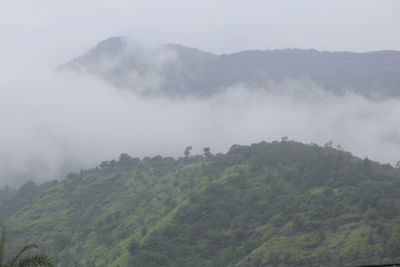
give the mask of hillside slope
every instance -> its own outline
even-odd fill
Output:
[[[328,52],[324,51],[295,49],[267,50],[252,50],[218,55],[187,47],[181,45],[171,44],[149,47],[123,37],[112,37],[101,42],[95,47],[82,55],[63,65],[58,69],[75,71],[93,74],[118,87],[131,89],[142,94],[160,94],[168,96],[197,96],[206,97],[238,84],[253,87],[271,88],[277,83],[293,80],[309,86],[311,82],[333,93],[340,94],[349,91],[373,98],[380,97],[400,97],[400,51],[380,51],[364,53],[342,52]]]
[[[33,201],[19,208],[4,220],[10,232],[13,247],[28,242],[36,242],[62,266],[241,266],[339,266],[400,260],[400,172],[389,165],[381,165],[366,159],[359,159],[346,152],[329,147],[322,147],[283,140],[283,142],[261,143],[248,146],[235,145],[225,154],[194,156],[178,159],[157,157],[140,159],[123,154],[117,161],[104,162],[97,168],[83,171],[78,175],[71,174],[65,181],[54,183],[35,194]],[[16,198],[23,199],[25,195],[17,194]]]

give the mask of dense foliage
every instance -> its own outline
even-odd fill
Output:
[[[204,149],[204,156],[190,156],[190,149],[185,150],[185,157],[177,159],[159,156],[141,159],[122,154],[119,159],[101,163],[99,167],[76,174],[71,174],[62,182],[51,182],[40,186],[26,185],[0,205],[1,218],[9,228],[16,248],[28,240],[39,244],[58,261],[59,266],[194,266],[337,266],[400,261],[400,171],[390,166],[354,157],[349,153],[329,146],[306,145],[284,139],[280,142],[262,143],[245,146],[234,145],[226,154],[212,155],[209,148]]]

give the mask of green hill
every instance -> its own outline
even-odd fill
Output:
[[[0,217],[8,228],[12,249],[27,242],[35,242],[62,266],[150,266],[198,267],[209,266],[340,266],[400,261],[400,171],[388,165],[382,165],[367,159],[359,159],[346,152],[330,147],[322,147],[283,140],[279,142],[253,144],[249,146],[234,145],[226,154],[195,156],[177,159],[159,156],[141,159],[122,154],[119,159],[101,163],[97,168],[70,175],[64,181],[25,186],[0,204]]]

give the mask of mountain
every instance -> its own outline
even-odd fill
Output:
[[[346,266],[400,261],[400,171],[390,166],[355,157],[349,153],[329,146],[307,145],[285,139],[280,142],[262,142],[248,146],[234,145],[224,154],[187,155],[178,159],[158,156],[138,159],[123,153],[118,160],[104,161],[96,168],[82,171],[78,174],[71,173],[64,181],[52,182],[37,186],[29,182],[12,196],[0,203],[0,213],[11,237],[9,241],[13,249],[28,242],[35,242],[61,266],[91,266],[172,266],[177,267],[236,266]]]
[[[380,51],[364,53],[342,52],[328,52],[324,51],[295,49],[271,50],[252,50],[229,54],[218,55],[175,44],[169,44],[150,47],[123,37],[112,37],[101,42],[95,47],[86,53],[59,67],[60,70],[70,70],[93,74],[118,87],[131,89],[144,94],[160,94],[170,96],[197,96],[206,97],[238,84],[256,87],[270,88],[275,83],[283,82],[288,80],[312,82],[329,91],[338,94],[342,94],[348,90],[371,98],[396,97],[400,96],[400,51]]]

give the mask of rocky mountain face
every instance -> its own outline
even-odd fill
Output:
[[[124,37],[112,37],[101,42],[95,47],[82,55],[59,67],[58,69],[93,74],[117,87],[133,90],[138,93],[147,95],[186,96],[207,97],[233,86],[259,87],[269,89],[277,83],[290,81],[311,83],[336,94],[342,94],[349,91],[372,98],[391,97],[398,97],[400,93],[400,51],[380,51],[364,53],[342,52],[330,52],[314,50],[291,49],[275,50],[252,50],[218,55],[175,44],[167,44],[156,46],[147,46]]]

